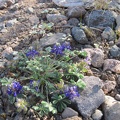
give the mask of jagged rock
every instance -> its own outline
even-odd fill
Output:
[[[116,73],[120,73],[120,61],[119,60],[111,59],[106,59],[105,61],[104,59],[103,71],[109,70],[115,72]]]
[[[115,19],[114,15],[111,11],[105,10],[107,11],[103,10],[94,10],[90,13],[85,15],[85,23],[90,27],[96,27],[101,28],[108,27],[108,26],[112,28],[116,27],[115,26]]]
[[[103,105],[104,116],[104,120],[120,120],[120,102],[117,101],[113,98],[109,96],[105,96],[105,101]]]
[[[103,103],[105,99],[103,91],[101,90],[102,84],[101,80],[97,77],[91,76],[90,77],[86,76],[83,80],[86,84],[86,88],[80,93],[80,97],[74,99],[72,102],[73,107],[75,107],[82,116],[86,118],[91,116],[98,107]]]

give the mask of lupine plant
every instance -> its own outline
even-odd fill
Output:
[[[28,52],[23,52],[19,54],[19,58],[13,62],[11,64],[9,67],[10,71],[9,72],[8,78],[2,78],[0,81],[2,84],[2,86],[7,86],[7,90],[6,92],[8,96],[10,101],[14,104],[17,109],[17,113],[23,111],[27,113],[30,109],[32,109],[41,117],[48,115],[55,114],[58,112],[62,112],[67,106],[67,105],[71,103],[71,100],[75,99],[76,97],[80,97],[80,92],[81,88],[83,90],[86,86],[83,80],[85,74],[89,68],[90,62],[90,58],[88,58],[87,53],[84,51],[72,50],[72,48],[68,42],[63,42],[65,43],[59,43],[55,44],[52,48],[48,48],[47,47],[45,51],[40,51],[32,49],[27,51]],[[76,57],[79,57],[80,61],[78,62],[72,59]]]

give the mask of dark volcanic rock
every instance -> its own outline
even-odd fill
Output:
[[[96,10],[92,11],[90,14],[86,14],[85,16],[85,20],[86,24],[90,27],[99,27],[97,28],[102,27],[108,27],[108,26],[112,28],[115,28],[115,18],[112,12],[111,12],[107,10],[106,11],[104,10]]]

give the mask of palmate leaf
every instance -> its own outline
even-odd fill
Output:
[[[38,97],[43,98],[41,99],[45,99],[45,96],[39,92],[38,92],[33,88],[28,87],[30,86],[23,86],[25,90],[26,88],[27,91],[31,91],[30,92]]]
[[[11,84],[14,80],[13,78],[9,78],[3,77],[5,78],[0,79],[0,83],[1,82],[3,86],[7,86]]]

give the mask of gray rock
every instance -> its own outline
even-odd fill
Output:
[[[7,7],[7,4],[5,0],[1,1],[0,2],[0,10],[2,10]]]
[[[90,14],[86,14],[85,17],[85,23],[90,27],[98,27],[98,28],[100,27],[105,28],[103,27],[108,27],[108,26],[112,28],[116,27],[115,26],[115,18],[113,13],[107,10],[106,11],[104,10],[93,10]]]
[[[7,60],[13,60],[13,54],[7,54],[6,52],[5,57]]]
[[[5,28],[5,24],[4,23],[0,23],[0,30],[4,29]]]
[[[118,75],[117,82],[117,83],[120,87],[120,75]]]
[[[84,120],[82,118],[77,116],[74,116],[69,118],[63,119],[61,120]]]
[[[29,20],[33,26],[34,25],[39,24],[39,18],[35,15],[33,15],[29,17]]]
[[[68,24],[74,26],[78,26],[79,22],[80,21],[76,18],[71,18],[68,20]]]
[[[119,60],[111,59],[106,59],[105,61],[104,59],[103,71],[109,70],[115,72],[116,73],[120,73],[120,61]]]
[[[31,13],[30,14],[34,12],[34,9],[31,7],[30,6],[27,10],[27,13]]]
[[[59,14],[47,14],[47,16],[46,16],[48,21],[54,23],[58,23],[64,20],[67,20],[67,17],[63,15]]]
[[[120,120],[120,102],[117,101],[113,98],[109,96],[105,96],[105,101],[103,105],[104,116],[104,120]]]
[[[90,3],[88,4],[92,4],[94,0],[52,0],[56,5],[64,7],[68,7],[81,6],[85,6],[83,5]]]
[[[7,6],[10,6],[15,3],[15,0],[6,0]]]
[[[12,19],[14,20],[10,20],[6,22],[6,27],[11,27],[18,22],[17,19]]]
[[[106,94],[110,92],[115,89],[116,85],[116,82],[114,81],[105,81],[105,82],[102,88],[105,93]]]
[[[88,43],[88,40],[84,31],[79,27],[73,27],[71,33],[74,39],[78,42],[82,44],[84,44]]]
[[[120,57],[120,48],[115,45],[111,47],[109,51],[111,56],[116,57]]]
[[[17,114],[14,119],[15,120],[23,120],[23,118],[22,114]]]
[[[0,61],[0,69],[3,69],[5,64],[5,62]]]
[[[103,114],[100,110],[96,109],[98,110],[95,110],[95,112],[92,116],[93,120],[101,120],[103,115]]]
[[[116,100],[120,101],[120,94],[116,94],[115,97]]]
[[[102,34],[101,34],[103,38],[109,41],[114,41],[116,39],[116,35],[113,30],[109,27],[106,27]]]
[[[104,60],[104,54],[102,50],[97,48],[87,48],[82,50],[86,51],[88,54],[88,56],[91,60],[91,64],[95,67],[100,68],[98,67],[102,67]]]
[[[62,117],[63,119],[68,118],[75,116],[78,116],[78,112],[77,112],[71,108],[68,107],[66,108],[65,109],[62,113]]]
[[[86,118],[91,116],[98,107],[104,102],[105,98],[103,91],[101,90],[102,84],[101,80],[97,77],[92,76],[88,77],[86,76],[83,80],[86,84],[86,88],[80,93],[80,97],[76,98],[72,101],[73,106],[75,106],[75,107],[82,116]]]
[[[116,18],[116,22],[117,26],[120,26],[120,16],[119,14]]]
[[[45,36],[45,37],[40,39],[39,45],[43,48],[54,44],[58,42],[59,43],[63,42],[66,36],[66,34],[62,33],[55,33],[57,34],[53,34],[52,36]]]
[[[70,18],[79,18],[83,16],[84,14],[85,16],[86,10],[83,8],[85,7],[71,7],[73,8],[69,8],[68,11],[67,16]]]

